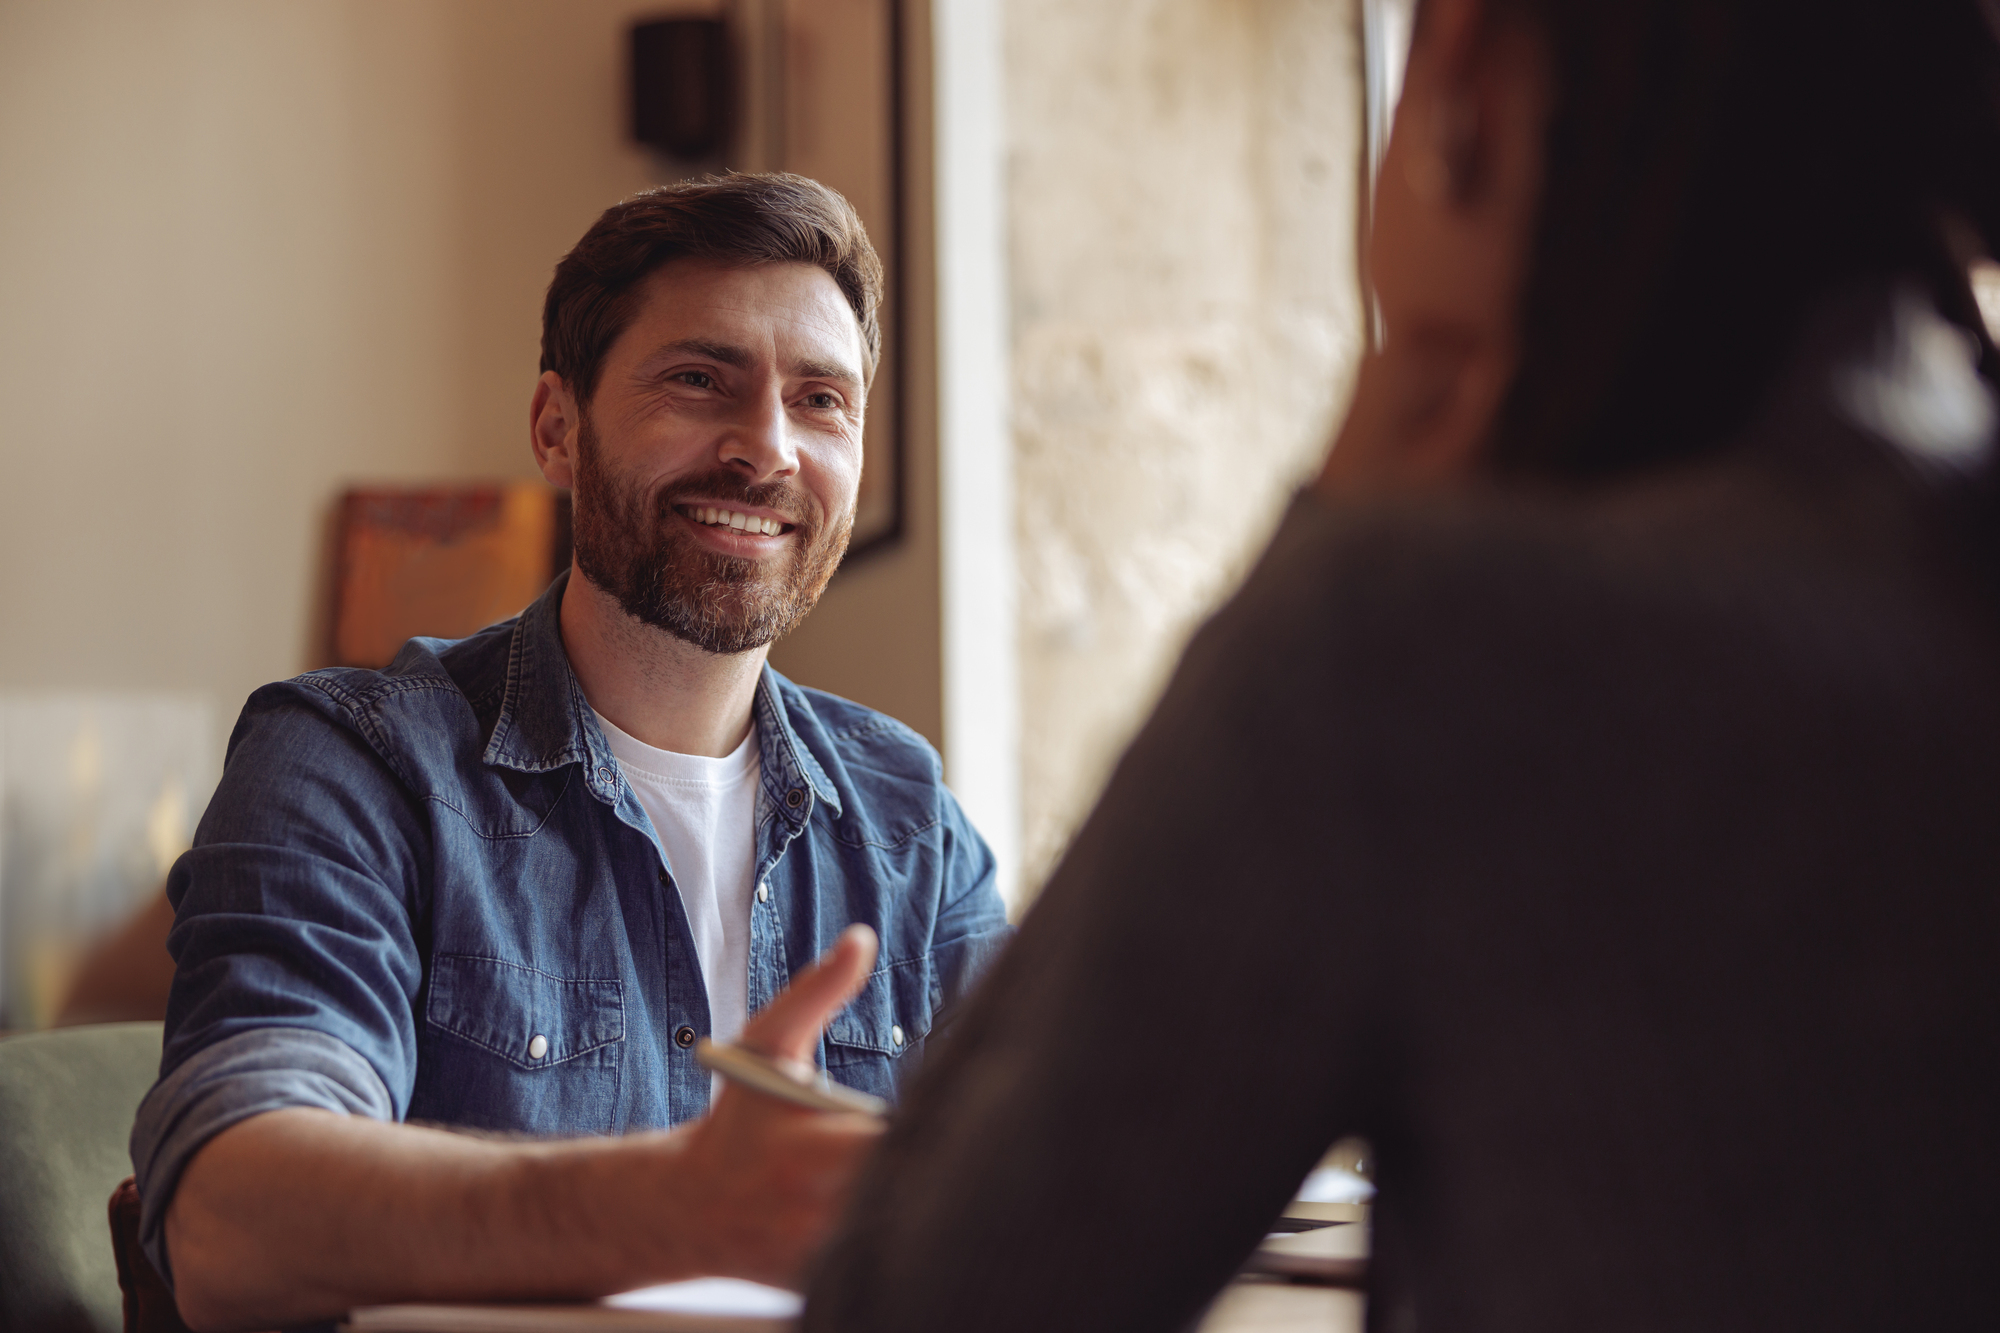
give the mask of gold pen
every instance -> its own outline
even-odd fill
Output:
[[[890,1105],[881,1098],[830,1081],[823,1073],[814,1079],[802,1078],[775,1060],[735,1045],[723,1045],[704,1038],[696,1045],[695,1054],[699,1064],[733,1082],[802,1107],[822,1111],[856,1113],[877,1117],[885,1116]]]

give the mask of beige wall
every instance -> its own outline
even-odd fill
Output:
[[[1353,247],[1361,104],[1354,15],[1346,0],[1014,0],[1007,7],[1015,405],[1022,624],[1024,885],[1033,888],[1052,865],[1158,691],[1193,625],[1235,584],[1267,536],[1289,491],[1318,459],[1361,348]]]
[[[567,0],[8,0],[0,11],[0,395],[5,405],[5,484],[0,486],[0,688],[185,689],[211,694],[225,726],[251,688],[309,666],[324,520],[332,497],[348,482],[531,475],[524,406],[535,376],[540,296],[554,262],[606,204],[655,180],[658,167],[623,140],[623,28],[633,15],[708,6]],[[937,735],[935,563],[918,514],[917,541],[841,578],[810,628],[781,654],[790,671],[899,713]]]
[[[662,168],[623,141],[622,29],[634,14],[712,8],[722,0],[12,0],[0,7],[0,396],[5,405],[5,484],[0,486],[0,688],[173,689],[207,692],[224,727],[251,688],[309,665],[326,508],[348,482],[530,475],[523,416],[535,369],[539,297],[553,262],[606,203],[654,181]],[[1359,345],[1351,250],[1360,97],[1349,0],[1006,0],[1015,435],[1019,523],[1026,886],[1040,882],[1159,686],[1187,631],[1241,574],[1291,484],[1315,459]],[[782,670],[899,715],[936,740],[942,728],[934,401],[916,394],[908,424],[909,537],[843,573],[812,620],[773,655]],[[927,273],[927,126],[912,124],[912,276]],[[926,107],[923,3],[913,3],[911,107]],[[928,323],[917,324],[910,371],[920,387],[929,376]]]

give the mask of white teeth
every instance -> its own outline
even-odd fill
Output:
[[[748,515],[711,506],[696,506],[690,512],[692,517],[706,525],[725,526],[737,531],[765,535],[778,535],[784,525],[778,520]]]

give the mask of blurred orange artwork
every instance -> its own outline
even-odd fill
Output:
[[[340,665],[380,667],[389,663],[408,638],[421,635],[457,639],[519,612],[547,587],[557,567],[568,562],[567,513],[559,495],[538,482],[400,489],[359,487],[343,495],[338,519],[331,647]]]

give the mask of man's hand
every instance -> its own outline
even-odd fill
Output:
[[[418,1300],[579,1299],[678,1278],[720,1274],[794,1285],[844,1203],[856,1169],[882,1127],[870,1117],[810,1111],[738,1087],[725,1086],[705,1119],[668,1133],[515,1145],[299,1107],[260,1114],[218,1134],[190,1161],[168,1209],[166,1232],[181,1313],[196,1328],[266,1328],[333,1318],[359,1305]],[[856,925],[745,1027],[742,1044],[771,1056],[809,1063],[823,1026],[861,987],[877,953],[873,931]]]
[[[794,1287],[845,1203],[858,1166],[883,1129],[873,1117],[807,1110],[725,1081],[709,1116],[683,1131],[683,1170],[676,1173],[674,1206],[699,1210],[704,1219],[697,1261],[702,1270]],[[739,1044],[758,1053],[812,1069],[812,1054],[825,1024],[861,989],[876,956],[877,940],[867,926],[852,926],[831,949],[745,1026]]]

